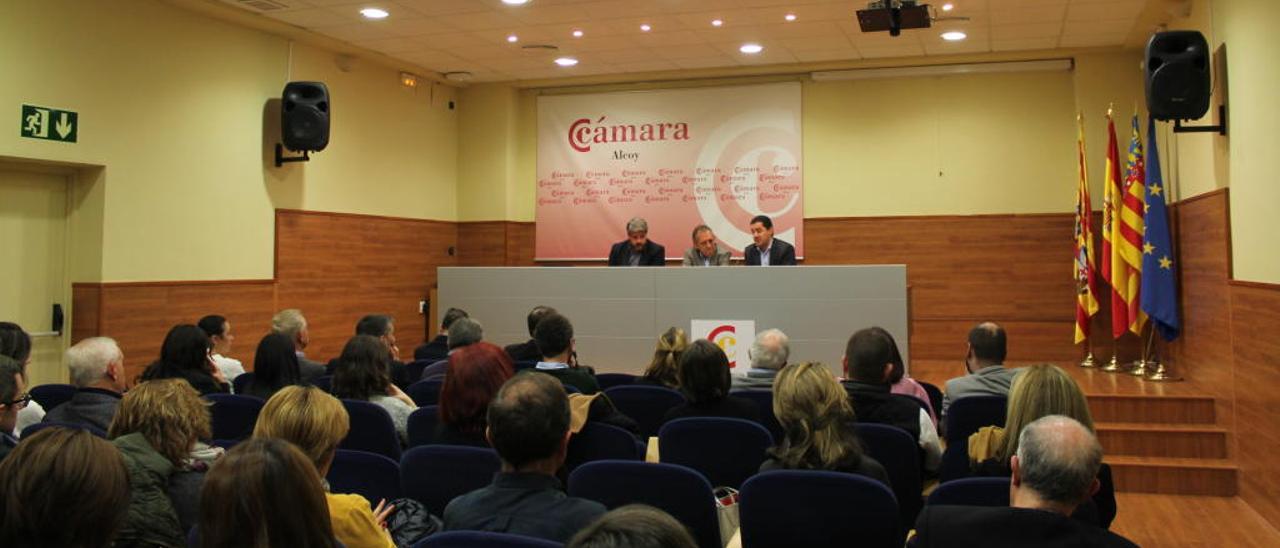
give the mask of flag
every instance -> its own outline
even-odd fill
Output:
[[[1119,288],[1127,285],[1127,275],[1122,258],[1118,256],[1122,236],[1119,232],[1120,222],[1119,215],[1123,206],[1118,149],[1113,119],[1109,110],[1107,116],[1108,142],[1105,161],[1101,262],[1101,275],[1110,287],[1110,298],[1112,318],[1112,337],[1119,338],[1127,330],[1128,324],[1127,304]]]
[[[1090,319],[1099,310],[1096,295],[1095,268],[1092,230],[1091,229],[1091,205],[1087,177],[1087,167],[1082,117],[1078,116],[1078,140],[1077,144],[1078,160],[1078,179],[1074,237],[1074,277],[1076,284],[1076,318],[1074,343],[1078,344],[1088,338],[1090,331]]]
[[[1141,310],[1153,320],[1155,329],[1167,340],[1171,341],[1179,336],[1179,319],[1177,305],[1176,273],[1167,214],[1165,191],[1162,179],[1155,130],[1154,119],[1149,119],[1145,199],[1145,227],[1143,239],[1142,279],[1140,293]]]
[[[1122,224],[1118,227],[1123,237],[1119,251],[1127,271],[1127,279],[1116,286],[1127,305],[1127,318],[1129,331],[1140,336],[1147,319],[1140,306],[1140,287],[1142,271],[1142,256],[1141,245],[1144,231],[1145,164],[1139,119],[1135,111],[1131,121],[1131,135],[1126,162],[1120,218]]]

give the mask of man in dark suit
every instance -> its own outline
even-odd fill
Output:
[[[927,506],[918,517],[916,527],[917,535],[909,545],[924,547],[974,546],[995,547],[1066,547],[1070,546],[1125,547],[1137,546],[1119,535],[1070,517],[1075,508],[1098,490],[1097,472],[1101,464],[1102,450],[1095,436],[1075,419],[1051,414],[1028,424],[1021,433],[1016,454],[1011,459],[1010,507]]]
[[[665,247],[647,238],[648,228],[647,221],[636,216],[627,223],[626,228],[628,239],[617,243],[611,247],[608,266],[665,266]]]
[[[447,358],[449,349],[447,333],[452,324],[459,319],[470,316],[466,311],[456,308],[449,308],[444,314],[438,335],[432,340],[417,347],[414,352],[414,360],[430,363]]]
[[[536,362],[541,360],[542,356],[533,337],[538,323],[545,317],[557,313],[553,307],[538,305],[531,310],[527,317],[527,328],[531,339],[523,343],[508,344],[504,349],[513,362]]]
[[[753,244],[748,246],[744,251],[746,266],[764,266],[797,265],[794,247],[790,243],[774,238],[774,232],[772,220],[768,216],[758,215],[751,220],[749,226],[753,239]]]
[[[847,379],[842,384],[848,394],[856,416],[859,422],[884,424],[900,428],[915,437],[921,450],[923,471],[932,472],[937,470],[941,459],[941,443],[928,412],[921,407],[913,397],[891,393],[889,377],[893,368],[892,359],[895,345],[890,339],[874,329],[866,328],[854,333],[848,341],[842,363]]]
[[[304,351],[309,343],[309,336],[308,323],[299,309],[286,309],[277,313],[272,319],[272,332],[286,335],[294,342],[302,380],[309,383],[326,374],[326,368],[324,363],[311,360],[305,356]]]

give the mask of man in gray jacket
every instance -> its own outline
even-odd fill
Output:
[[[72,382],[77,386],[77,391],[70,400],[50,410],[43,421],[90,425],[107,432],[116,412],[126,386],[126,381],[122,352],[114,339],[106,337],[93,337],[80,341],[65,352]]]
[[[1011,384],[1019,370],[1003,367],[1007,351],[1006,332],[995,322],[983,322],[972,328],[968,336],[968,346],[965,361],[967,375],[946,381],[942,410],[944,418],[951,403],[963,397],[991,395],[1008,396]]]
[[[773,383],[778,372],[787,365],[789,354],[789,339],[786,334],[777,329],[768,329],[758,334],[749,351],[750,367],[744,374],[734,374],[731,380],[732,389],[772,390]]]
[[[683,266],[726,266],[730,264],[731,252],[719,246],[711,228],[703,224],[694,228],[692,238],[694,246],[686,250],[683,257]]]

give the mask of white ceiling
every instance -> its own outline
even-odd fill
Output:
[[[1122,46],[1138,24],[1148,0],[951,0],[955,9],[937,15],[969,17],[969,21],[936,21],[933,28],[905,31],[897,38],[885,32],[864,34],[859,30],[854,12],[867,6],[865,1],[702,0],[531,0],[523,6],[508,6],[497,0],[267,0],[286,8],[260,12],[264,16],[444,73],[458,70],[472,73],[475,81],[508,81],[592,75],[781,64],[1064,48]],[[367,20],[358,11],[366,7],[379,7],[391,13],[385,20]],[[938,35],[946,30],[963,30],[969,37],[961,42],[945,42]],[[760,55],[745,55],[737,50],[744,42],[757,42],[766,48]],[[556,67],[551,60],[563,55],[576,57],[581,63],[571,68]],[[557,45],[559,52],[522,50],[528,44]],[[222,0],[230,5],[259,4],[256,0]],[[712,27],[712,19],[723,19],[723,27]],[[783,20],[788,12],[797,16],[793,23]],[[570,35],[575,28],[584,31],[580,39]],[[651,32],[641,32],[641,23],[652,25]],[[506,39],[514,33],[520,40],[513,44]],[[931,2],[938,9],[946,0]]]

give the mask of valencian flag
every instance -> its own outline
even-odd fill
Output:
[[[1121,201],[1123,207],[1120,211],[1118,228],[1122,237],[1122,247],[1116,248],[1123,261],[1120,268],[1126,271],[1123,283],[1114,284],[1127,306],[1128,327],[1131,332],[1140,335],[1148,317],[1140,308],[1140,289],[1142,270],[1142,258],[1141,245],[1144,232],[1145,194],[1145,178],[1146,174],[1144,154],[1138,116],[1135,112],[1131,120],[1131,138],[1129,143]],[[1122,279],[1117,275],[1113,274],[1113,278]]]
[[[1092,230],[1090,225],[1092,212],[1087,179],[1087,167],[1082,117],[1078,115],[1078,181],[1074,236],[1074,276],[1077,294],[1076,305],[1075,344],[1086,340],[1090,332],[1090,319],[1097,311],[1099,306],[1096,297],[1095,268]]]
[[[1173,340],[1179,336],[1179,317],[1177,308],[1176,277],[1166,204],[1165,191],[1162,179],[1155,130],[1154,119],[1149,119],[1145,202],[1146,206],[1141,285],[1141,310],[1147,314],[1154,323],[1155,329],[1167,340]]]

